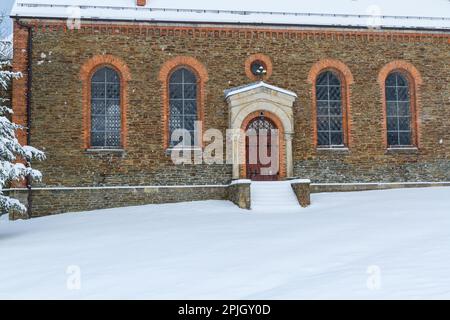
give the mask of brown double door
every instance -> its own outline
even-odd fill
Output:
[[[277,128],[275,124],[269,119],[261,116],[252,120],[247,126],[246,147],[246,171],[247,179],[250,179],[254,181],[275,181],[279,180],[279,165],[274,163],[274,159],[278,164],[279,158],[279,151],[278,144],[279,142]]]

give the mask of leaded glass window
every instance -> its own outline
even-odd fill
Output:
[[[268,120],[262,116],[261,116],[251,122],[252,123],[248,126],[248,130],[254,130],[255,132],[259,132],[259,130],[263,130],[270,131],[275,130],[277,129],[273,122]]]
[[[111,68],[104,67],[95,72],[91,81],[91,146],[94,148],[116,148],[121,147],[121,127],[120,82],[120,78],[117,72]]]
[[[386,94],[387,134],[388,145],[397,147],[406,146],[410,146],[412,143],[411,118],[410,95],[409,84],[407,78],[398,72],[393,72],[387,77],[385,85]]]
[[[169,107],[170,111],[169,118],[169,137],[171,138],[173,132],[178,129],[185,129],[190,135],[190,141],[187,137],[183,138],[183,145],[188,146],[188,141],[195,145],[194,137],[195,131],[195,122],[197,119],[197,109],[198,105],[197,98],[197,79],[193,72],[185,68],[182,68],[175,71],[171,76],[169,80]],[[178,145],[180,141],[173,141],[171,139],[170,146]]]
[[[320,74],[317,79],[316,84],[317,117],[317,142],[319,147],[340,147],[344,146],[343,119],[342,96],[341,83],[339,77],[329,70]]]

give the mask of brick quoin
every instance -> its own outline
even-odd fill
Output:
[[[91,128],[91,79],[93,75],[99,68],[108,66],[116,70],[120,77],[120,81],[121,121],[121,138],[122,148],[126,150],[127,144],[127,121],[128,99],[128,83],[131,79],[131,75],[126,63],[119,58],[111,55],[96,55],[83,64],[80,70],[80,78],[82,82],[82,89],[83,95],[82,99],[83,121],[83,148],[88,150],[91,146]]]

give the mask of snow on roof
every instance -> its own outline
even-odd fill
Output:
[[[52,18],[74,18],[74,12],[85,19],[159,21],[202,23],[222,23],[304,25],[319,26],[342,26],[365,27],[377,26],[391,28],[450,29],[450,1],[444,0],[318,0],[311,1],[287,0],[268,1],[252,0],[224,0],[220,1],[204,0],[148,0],[146,7],[138,7],[135,0],[71,0],[69,5],[66,0],[17,0],[10,16]],[[73,7],[79,7],[79,11],[74,11]]]
[[[231,96],[234,95],[252,90],[263,87],[264,88],[266,88],[282,93],[292,96],[296,98],[297,94],[291,91],[287,90],[268,84],[263,81],[259,81],[259,82],[252,83],[250,84],[237,87],[229,89],[224,91],[225,96],[225,100],[226,99]]]

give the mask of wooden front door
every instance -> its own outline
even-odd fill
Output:
[[[246,148],[246,171],[247,179],[250,179],[254,181],[275,181],[279,180],[279,150],[278,146],[279,142],[276,125],[271,120],[264,117],[263,115],[252,120],[247,127]],[[275,166],[273,162],[267,163],[267,158],[274,159],[278,162]],[[266,159],[261,158],[261,154],[266,155]],[[264,143],[265,148],[261,149]],[[272,158],[272,153],[276,152]],[[276,142],[276,146],[272,144]]]

